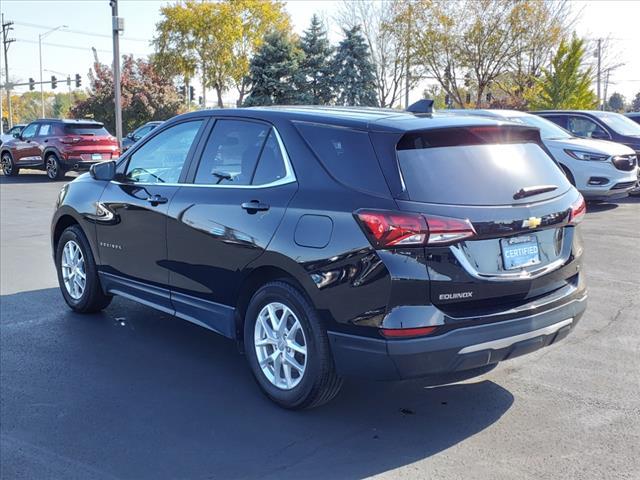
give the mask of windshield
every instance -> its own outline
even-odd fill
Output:
[[[571,134],[551,121],[545,119],[534,115],[521,115],[523,116],[512,117],[508,119],[513,122],[522,123],[539,128],[541,137],[544,140],[557,140],[573,138]]]
[[[640,125],[623,115],[612,112],[594,112],[594,115],[617,133],[621,135],[636,136],[640,136]]]
[[[98,124],[75,124],[73,125],[65,125],[64,130],[66,134],[75,135],[82,135],[105,136],[109,136],[108,132],[102,125]]]

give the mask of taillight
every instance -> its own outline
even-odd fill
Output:
[[[60,142],[66,144],[73,144],[77,143],[82,139],[79,137],[62,137],[61,139],[60,137]]]
[[[575,225],[581,222],[584,218],[586,214],[586,202],[581,194],[578,199],[571,206],[571,210],[569,219],[569,223]]]
[[[473,237],[476,233],[471,223],[467,220],[402,212],[367,210],[359,210],[355,212],[355,216],[368,239],[375,248],[387,248],[409,246],[442,245],[453,243]]]
[[[387,338],[406,338],[424,336],[428,335],[432,333],[436,330],[436,327],[419,327],[417,328],[411,328],[389,329],[383,328],[379,330],[381,335]]]

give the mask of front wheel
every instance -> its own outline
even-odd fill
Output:
[[[104,309],[110,302],[112,297],[108,296],[103,293],[100,285],[96,265],[87,239],[79,226],[75,225],[69,227],[63,232],[57,245],[55,259],[60,288],[66,302],[71,309],[79,313],[93,313]]]
[[[2,154],[0,160],[1,168],[4,175],[8,177],[18,175],[19,169],[15,164],[11,156],[8,152]]]
[[[58,180],[64,178],[65,172],[59,160],[55,154],[51,154],[46,157],[45,162],[45,167],[46,173],[48,178],[52,180]]]
[[[250,367],[256,380],[265,394],[272,400],[281,406],[290,409],[299,409],[316,407],[329,401],[339,392],[343,381],[336,373],[326,331],[313,307],[300,291],[287,282],[271,282],[260,288],[251,299],[246,313],[244,331],[245,350]]]

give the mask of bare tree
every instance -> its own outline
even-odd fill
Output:
[[[378,1],[374,0],[354,0],[342,3],[334,19],[337,24],[345,28],[360,26],[369,46],[374,64],[379,105],[383,107],[393,107],[399,104],[407,88],[411,89],[416,86],[420,79],[421,68],[417,65],[411,64],[407,65],[412,56],[411,27],[412,18],[407,14],[407,7],[411,7],[412,3],[399,0]],[[409,71],[409,80],[407,83],[407,71]]]

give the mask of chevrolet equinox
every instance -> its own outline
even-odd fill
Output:
[[[311,408],[333,399],[348,375],[392,381],[420,377],[438,382],[475,376],[506,360],[558,342],[574,328],[586,308],[586,291],[581,266],[582,246],[578,226],[586,211],[584,200],[547,153],[537,128],[484,118],[357,108],[303,107],[271,107],[190,112],[167,121],[136,144],[117,161],[102,162],[61,189],[51,227],[52,245],[62,295],[71,309],[84,314],[106,308],[113,295],[120,295],[189,321],[237,341],[259,386],[274,402],[291,409]]]

